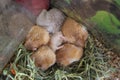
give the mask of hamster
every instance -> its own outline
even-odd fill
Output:
[[[45,70],[46,70],[54,64],[55,64],[56,60],[56,56],[54,52],[47,46],[43,46],[41,47],[35,52],[31,55],[31,58],[35,61],[35,65],[38,67],[40,67],[40,69]]]
[[[71,18],[67,18],[62,27],[62,32],[63,34],[66,38],[68,42],[73,43],[78,46],[83,47],[85,46],[85,43],[88,37],[88,33],[85,27],[81,25],[72,19]]]
[[[83,48],[81,47],[76,47],[76,46],[72,44],[67,43],[65,44],[64,45],[64,46],[56,52],[56,55],[57,63],[64,67],[68,66],[74,62],[79,61],[83,54]]]
[[[42,9],[42,11],[39,15],[36,20],[36,24],[42,26],[46,29],[47,29],[49,33],[54,33],[59,31],[61,26],[62,26],[62,24],[65,18],[65,15],[59,10],[55,8],[54,8],[52,9],[51,9],[48,11],[44,9],[43,11]]]
[[[26,38],[25,45],[25,46],[28,50],[32,50],[33,51],[37,50],[40,46],[45,45],[49,42],[50,38],[50,36],[47,30],[39,26],[33,26],[31,30],[29,32]]]
[[[63,47],[63,46],[60,45],[65,41],[65,37],[63,35],[61,31],[58,32],[54,33],[51,37],[49,44],[49,45],[54,52],[59,49]]]

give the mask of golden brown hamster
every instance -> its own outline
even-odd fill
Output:
[[[56,60],[56,56],[54,52],[47,46],[43,46],[39,48],[36,52],[31,55],[31,57],[35,62],[35,64],[38,68],[39,66],[42,70],[46,70],[54,64],[55,64]]]
[[[62,32],[65,37],[66,37],[68,42],[73,43],[78,46],[84,47],[86,39],[87,39],[88,35],[88,33],[85,27],[81,25],[74,20],[70,18],[67,18],[62,27]]]
[[[35,51],[36,50],[42,45],[46,45],[49,41],[50,37],[48,32],[46,32],[48,31],[43,28],[39,26],[33,26],[31,30],[29,32],[26,38],[25,45],[25,47],[29,50]]]
[[[83,54],[83,48],[81,47],[76,47],[75,45],[66,43],[65,45],[64,43],[64,46],[56,52],[56,55],[57,63],[65,67],[73,63],[74,62],[78,61],[78,59],[79,61]]]
[[[65,18],[65,15],[58,9],[55,8],[51,9],[48,11],[44,9],[43,11],[42,9],[42,11],[39,15],[36,20],[36,24],[42,26],[46,29],[47,29],[49,33],[54,33],[59,31],[62,24]]]
[[[54,33],[51,37],[49,44],[50,47],[54,52],[59,49],[62,48],[61,44],[62,44],[64,40],[65,42],[65,37],[63,35],[61,31]]]

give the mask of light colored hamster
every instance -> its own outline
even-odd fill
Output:
[[[38,68],[39,66],[42,70],[46,70],[54,64],[55,64],[56,60],[56,56],[54,52],[47,46],[43,46],[39,48],[36,52],[31,55],[31,57],[35,62],[35,64]]]
[[[52,9],[51,9],[48,11],[44,9],[43,11],[42,9],[42,11],[37,18],[36,23],[38,25],[42,26],[46,29],[47,29],[49,33],[54,33],[59,31],[62,24],[65,18],[65,15],[59,10],[55,8],[54,8]]]
[[[50,40],[49,45],[54,52],[59,49],[63,47],[63,46],[60,45],[64,42],[62,41],[65,41],[65,37],[63,35],[61,31],[59,32],[57,32],[52,35]]]
[[[73,43],[78,46],[84,47],[85,45],[85,43],[88,37],[88,33],[85,27],[81,25],[72,19],[71,18],[67,18],[62,27],[62,32],[65,37],[66,37],[68,42]]]
[[[60,64],[60,65],[65,67],[73,63],[74,62],[79,61],[83,54],[83,48],[81,47],[76,47],[75,45],[71,44],[67,44],[69,43],[65,44],[64,44],[63,48],[59,49],[56,53],[56,55],[57,63]]]
[[[32,50],[33,51],[37,50],[40,46],[45,45],[49,42],[50,38],[50,36],[47,30],[39,26],[33,26],[31,30],[29,32],[26,38],[25,45],[25,46],[28,50]]]

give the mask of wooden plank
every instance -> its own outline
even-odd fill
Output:
[[[9,61],[10,59],[14,54],[14,52],[17,48],[17,47],[21,42],[22,41],[23,41],[27,33],[32,26],[33,25],[31,21],[23,14],[17,11],[16,12],[13,8],[13,10],[7,10],[4,12],[2,13],[4,14],[0,14],[0,73],[2,70]]]

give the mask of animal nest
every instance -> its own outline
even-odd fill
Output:
[[[84,54],[83,58],[79,61],[75,63],[74,63],[66,68],[67,67],[61,67],[56,64],[47,70],[46,71],[42,71],[42,70],[35,66],[34,61],[31,60],[30,55],[31,57],[31,52],[26,50],[26,48],[21,44],[17,50],[15,55],[13,60],[12,58],[11,62],[6,66],[6,67],[3,72],[3,76],[1,76],[1,78],[7,80],[11,79],[12,80],[100,80],[110,76],[110,73],[113,72],[113,68],[110,68],[108,64],[108,60],[109,58],[103,54],[106,50],[101,47],[99,47],[94,39],[95,38],[89,37],[86,44],[84,52]]]

